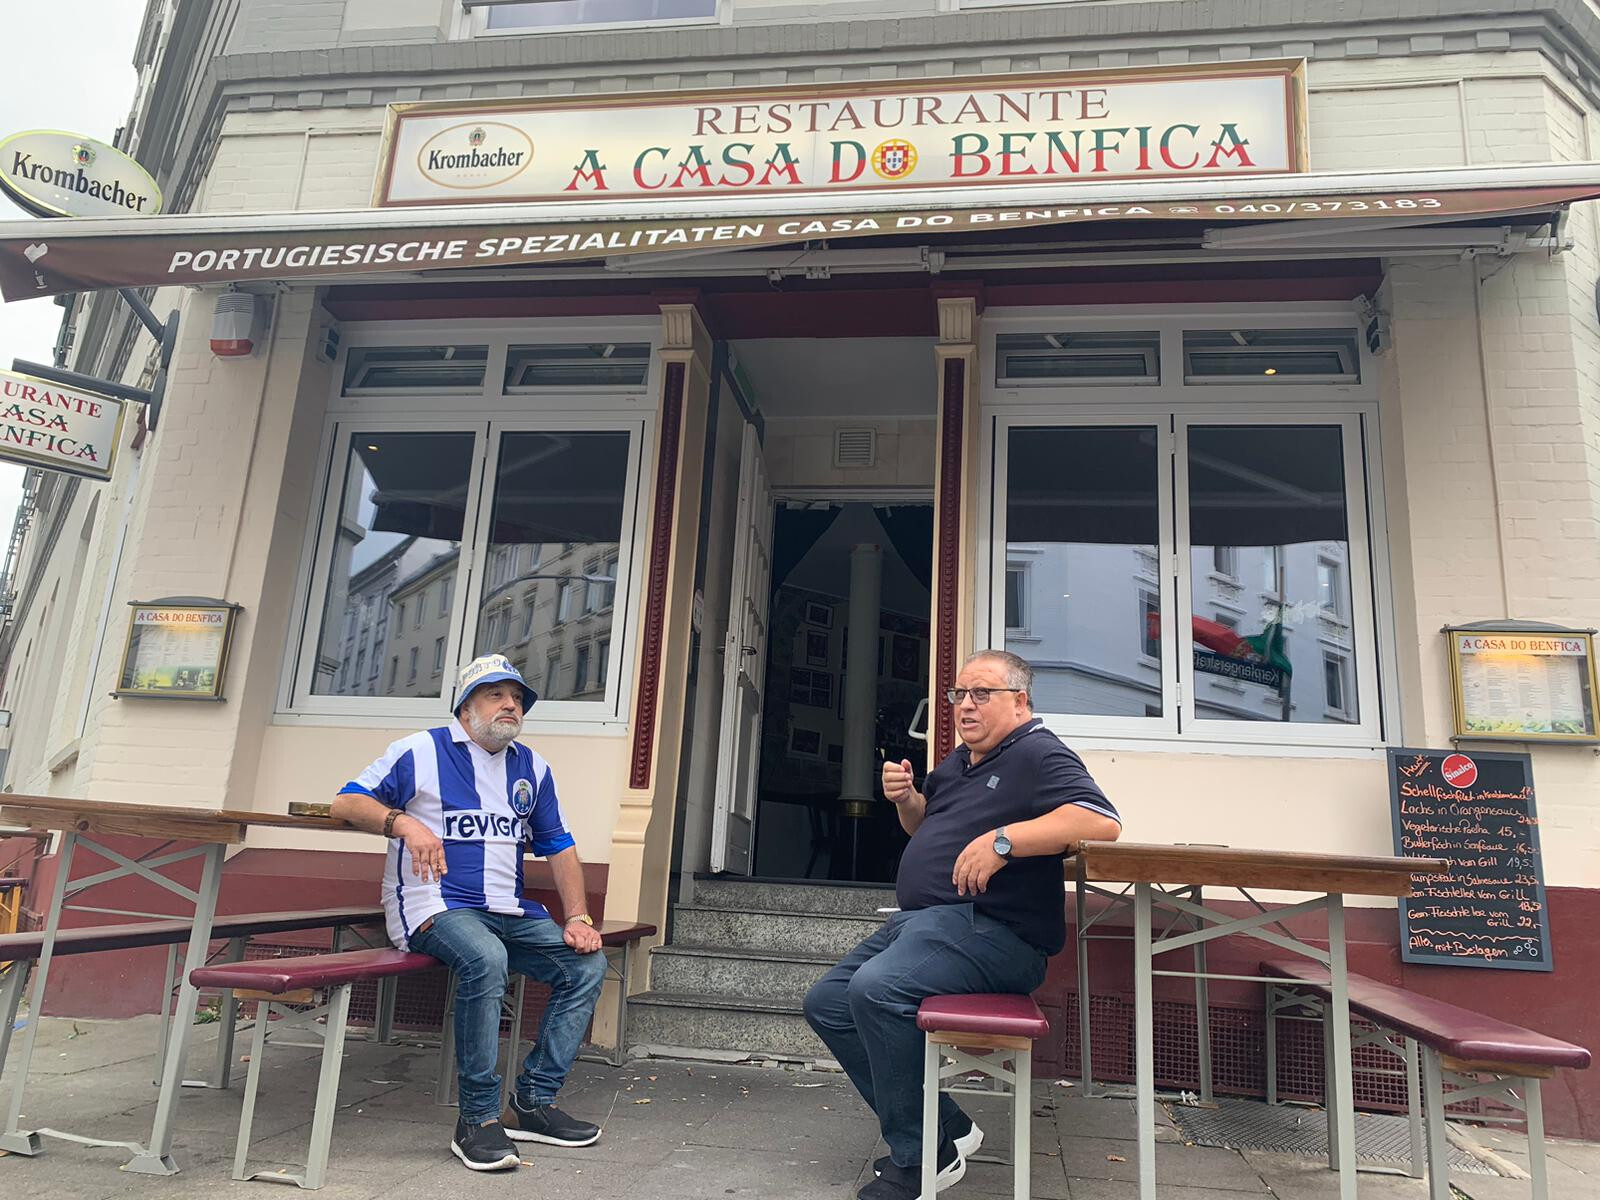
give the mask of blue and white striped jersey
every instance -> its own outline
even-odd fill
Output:
[[[426,824],[444,843],[446,872],[442,881],[424,881],[412,871],[412,859],[401,838],[391,839],[381,888],[389,936],[396,946],[407,949],[411,932],[431,916],[452,908],[475,908],[497,913],[549,917],[542,904],[522,898],[524,846],[541,856],[553,855],[576,844],[562,820],[550,766],[535,752],[515,742],[496,755],[487,753],[457,721],[395,741],[385,754],[339,792],[367,795]]]

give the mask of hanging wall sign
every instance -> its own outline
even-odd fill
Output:
[[[0,141],[0,188],[27,212],[43,217],[149,216],[161,212],[162,194],[154,179],[136,160],[109,144],[71,133],[41,130],[14,134]]]
[[[1304,62],[1297,60],[1077,73],[630,95],[570,97],[532,101],[404,104],[392,107],[375,203],[389,205],[782,194],[1121,179],[1167,179],[1305,171]]]
[[[1600,742],[1596,713],[1596,679],[1593,631],[1508,625],[1498,628],[1482,625],[1444,630],[1449,640],[1456,738],[1466,740],[1505,740],[1521,742]]]
[[[0,370],[0,458],[30,467],[82,476],[101,481],[111,478],[125,411],[124,403],[117,399],[64,386],[26,375]]]
[[[234,625],[240,606],[228,602],[206,598],[179,597],[149,602],[134,602],[116,696],[215,701],[223,699],[222,689]]]

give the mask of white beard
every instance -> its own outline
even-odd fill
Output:
[[[468,720],[471,731],[478,742],[486,747],[493,747],[490,753],[498,753],[514,741],[520,731],[520,723],[511,718],[503,717],[488,721],[482,721],[475,717],[469,716]]]

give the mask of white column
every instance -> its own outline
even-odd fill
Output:
[[[841,798],[847,801],[870,801],[877,798],[873,761],[876,723],[878,640],[881,601],[882,548],[875,544],[858,544],[852,547],[848,615],[849,638],[841,686],[844,691],[844,732]]]

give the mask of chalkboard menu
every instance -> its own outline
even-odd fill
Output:
[[[1404,962],[1544,971],[1553,970],[1551,956],[1530,756],[1523,754],[1392,748],[1388,758],[1395,850],[1399,856],[1442,858],[1450,864],[1444,873],[1415,875],[1416,894],[1401,901],[1401,943]]]

